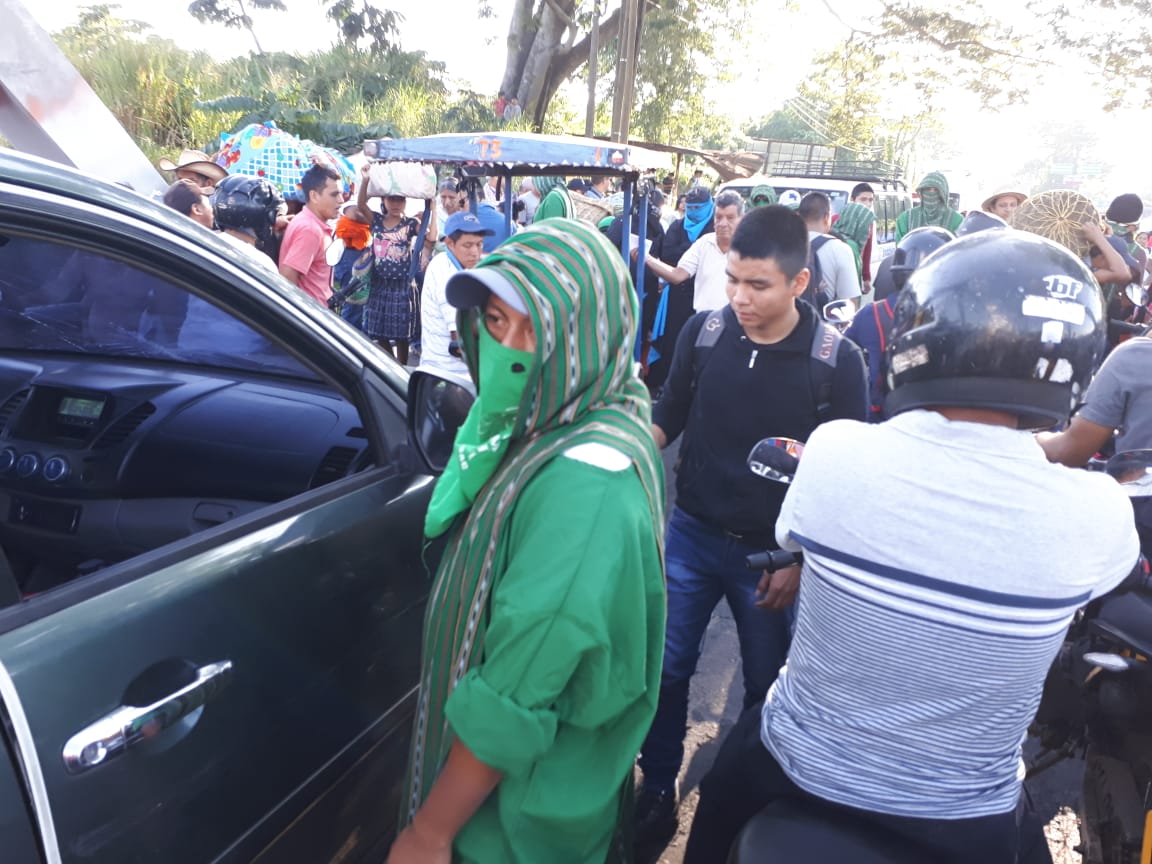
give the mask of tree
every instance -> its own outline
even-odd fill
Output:
[[[729,46],[739,38],[743,2],[720,4],[706,0],[666,0],[658,5],[650,4],[644,17],[636,80],[635,107],[631,120],[633,137],[665,144],[727,148],[731,142],[733,130],[729,121],[707,101],[704,83],[708,78],[722,76],[724,65],[720,60],[721,46]],[[613,79],[610,90],[616,87]]]
[[[404,18],[394,11],[380,8],[365,0],[338,0],[329,6],[325,15],[339,27],[341,43],[350,47],[358,47],[367,41],[367,49],[370,54],[378,56],[390,54],[398,51],[398,25]]]
[[[855,35],[877,50],[899,50],[908,62],[947,71],[951,80],[978,95],[986,106],[995,107],[1023,100],[1035,79],[1053,71],[1066,73],[1080,67],[1086,75],[1112,90],[1105,109],[1115,109],[1129,102],[1132,81],[1140,82],[1138,95],[1145,106],[1152,105],[1152,54],[1145,49],[1152,39],[1152,0],[1086,0],[1076,5],[1057,0],[1029,0],[1022,4],[1002,4],[1005,13],[992,13],[981,0],[959,3],[954,0],[874,0],[875,12],[856,25],[847,21],[842,13],[853,7],[845,0],[821,0],[826,9]]]
[[[716,45],[724,37],[737,38],[742,14],[751,0],[645,0],[641,5],[636,108],[633,125],[638,131],[665,128],[661,118],[691,117],[694,111],[706,111],[700,91],[703,71],[717,68]],[[588,63],[593,25],[599,24],[600,68],[611,68],[616,61],[621,25],[621,7],[606,0],[516,0],[507,38],[507,58],[501,88],[509,97],[516,96],[536,129],[542,126],[550,103],[561,85]],[[490,11],[482,0],[481,16]]]
[[[801,119],[791,107],[785,106],[758,122],[747,127],[745,131],[751,137],[801,143],[825,143],[826,139]]]
[[[189,13],[201,23],[219,23],[227,27],[247,29],[256,47],[257,54],[263,55],[264,51],[256,34],[253,23],[244,0],[195,0],[188,7]],[[253,8],[285,11],[286,8],[282,0],[247,0]]]

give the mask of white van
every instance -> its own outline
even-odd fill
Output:
[[[875,274],[881,261],[895,250],[896,217],[913,206],[913,197],[901,181],[878,179],[873,175],[850,180],[842,176],[831,177],[773,174],[760,174],[730,181],[718,187],[717,192],[734,191],[749,199],[752,189],[759,185],[769,185],[775,190],[778,197],[787,190],[794,190],[802,196],[811,192],[822,192],[829,197],[833,214],[838,215],[849,201],[852,189],[860,182],[866,182],[873,187],[875,195],[874,212],[876,217],[872,253],[871,272]],[[865,294],[864,301],[869,302],[871,296]]]

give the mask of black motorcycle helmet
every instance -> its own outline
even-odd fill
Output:
[[[1019,429],[1046,428],[1066,420],[1104,355],[1106,323],[1100,289],[1086,266],[1063,246],[1025,232],[1011,229],[981,232],[950,242],[914,273],[895,305],[892,331],[886,355],[889,393],[886,403],[888,417],[911,409],[940,406],[984,408],[1016,414]]]
[[[241,175],[231,175],[217,185],[212,200],[217,226],[223,230],[231,229],[252,232],[261,243],[268,239],[276,222],[277,214],[284,200],[278,190],[267,180]]]
[[[893,253],[890,272],[896,291],[902,290],[909,277],[928,256],[954,238],[952,232],[937,226],[924,226],[911,231],[900,240]]]
[[[1003,229],[1009,227],[1008,223],[996,214],[981,210],[973,210],[967,214],[956,231],[956,237],[966,236],[973,233],[991,229]]]

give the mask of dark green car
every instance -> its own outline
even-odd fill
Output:
[[[428,586],[421,527],[437,461],[471,397],[434,378],[415,379],[359,334],[278,277],[274,268],[160,205],[61,168],[0,150],[0,859],[6,864],[44,861],[169,864],[216,861],[325,862],[382,861],[395,828],[417,681],[421,624]]]

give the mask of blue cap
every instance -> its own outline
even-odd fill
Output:
[[[468,211],[462,211],[450,215],[445,222],[442,237],[450,237],[457,232],[485,236],[493,235],[493,231],[483,225],[476,215]]]

